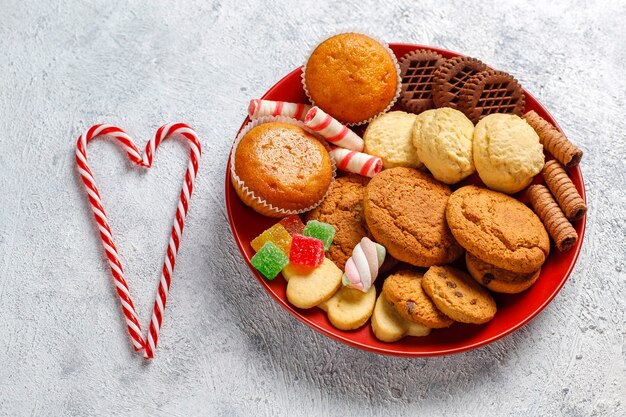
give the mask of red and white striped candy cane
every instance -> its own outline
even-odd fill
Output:
[[[316,132],[322,136],[329,142],[337,146],[360,152],[364,149],[364,140],[347,127],[343,125],[338,121],[317,107],[312,107],[305,116],[304,124],[310,129]]]
[[[253,119],[265,116],[284,116],[304,121],[304,118],[311,107],[312,106],[300,103],[293,103],[281,101],[274,101],[259,99],[254,99],[250,101],[248,109],[249,116]]]
[[[358,174],[363,176],[372,177],[381,171],[383,166],[383,163],[381,158],[364,153],[336,147],[331,150],[330,154],[333,158],[338,169]]]
[[[184,226],[184,221],[188,208],[201,154],[201,145],[194,130],[184,123],[170,123],[160,127],[153,138],[147,144],[142,156],[130,137],[119,127],[104,124],[94,125],[77,140],[76,158],[77,166],[88,195],[89,202],[96,221],[119,296],[133,346],[137,350],[145,349],[145,358],[152,358],[156,348],[172,274]],[[170,137],[181,135],[188,141],[190,149],[190,158],[181,192],[162,271],[147,340],[144,340],[135,309],[131,298],[118,252],[113,241],[112,234],[95,180],[87,162],[86,147],[89,142],[98,136],[107,136],[116,140],[124,149],[133,163],[146,168],[151,168],[154,153],[162,141]]]

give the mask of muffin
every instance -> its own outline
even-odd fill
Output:
[[[382,158],[384,169],[396,167],[404,167],[419,168],[423,165],[419,159],[417,153],[413,140],[413,128],[417,115],[400,111],[393,111],[381,115],[370,122],[363,136],[365,144],[364,149],[365,153]]]
[[[370,37],[356,33],[344,33],[329,38],[316,47],[306,63],[303,78],[304,89],[313,103],[338,120],[347,124],[360,124],[385,111],[394,104],[400,89],[399,72],[396,59],[386,47]]]
[[[474,163],[480,177],[487,187],[504,193],[511,194],[521,191],[531,183],[535,175],[542,170],[544,163],[543,147],[536,132],[525,120],[516,115],[495,113],[488,115],[479,121],[475,128],[473,138],[473,145]]]
[[[321,203],[333,180],[333,168],[329,154],[324,145],[314,136],[299,126],[283,122],[270,122],[255,126],[241,138],[235,149],[231,177],[235,190],[243,202],[261,214],[271,217],[283,217],[287,215],[307,211]]]
[[[424,111],[417,116],[413,129],[413,140],[419,160],[423,162],[426,167],[436,179],[447,184],[455,184],[473,173],[475,169],[472,154],[472,146],[474,127],[473,123],[461,112],[448,107]]]

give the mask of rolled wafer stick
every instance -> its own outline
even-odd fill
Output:
[[[343,125],[338,121],[317,107],[313,107],[308,112],[304,120],[305,125],[310,129],[318,133],[329,142],[337,146],[360,152],[364,149],[364,140],[347,127]]]
[[[381,158],[363,153],[342,148],[336,147],[330,151],[331,158],[333,158],[337,167],[342,170],[369,177],[372,177],[377,174],[382,170],[383,163]]]
[[[280,101],[274,101],[259,99],[254,99],[249,102],[248,113],[250,118],[254,119],[265,116],[284,116],[304,121],[304,118],[311,107],[310,105]]]
[[[565,166],[569,168],[578,165],[582,157],[582,151],[568,140],[566,136],[555,127],[540,116],[536,112],[532,110],[522,116],[537,133],[543,146],[547,150],[560,162]]]
[[[542,171],[542,175],[546,183],[568,220],[573,221],[578,220],[584,216],[587,210],[586,205],[576,189],[572,181],[563,167],[557,160],[551,160],[545,164]]]
[[[532,207],[535,212],[540,218],[554,241],[559,251],[564,252],[572,248],[578,238],[576,231],[567,219],[549,191],[545,186],[538,184],[528,188],[527,192],[527,196]]]

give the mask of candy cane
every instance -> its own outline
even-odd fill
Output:
[[[130,137],[119,127],[101,124],[93,126],[78,138],[76,153],[76,163],[87,193],[90,205],[96,221],[111,270],[134,349],[138,351],[145,348],[145,358],[153,358],[157,344],[159,331],[161,326],[176,256],[178,251],[190,200],[201,154],[201,145],[194,130],[184,123],[170,123],[160,127],[153,138],[147,144],[142,156]],[[86,146],[93,139],[100,136],[107,136],[116,140],[123,148],[133,163],[146,168],[151,168],[154,153],[162,141],[176,135],[181,135],[188,141],[190,149],[190,157],[172,229],[160,280],[147,339],[144,340],[131,297],[117,249],[113,241],[112,234],[92,172],[87,163]]]
[[[364,149],[364,140],[347,127],[343,125],[338,121],[317,107],[312,107],[305,116],[304,122],[307,127],[323,136],[327,141],[337,146],[360,152]]]
[[[331,150],[330,154],[339,169],[368,177],[372,177],[382,170],[383,164],[382,159],[378,157],[359,152],[337,147]]]
[[[311,107],[310,105],[280,101],[274,101],[258,99],[254,99],[250,101],[248,109],[248,115],[253,119],[265,116],[285,116],[303,121],[305,116]]]

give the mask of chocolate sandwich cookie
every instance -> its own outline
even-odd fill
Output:
[[[471,77],[464,85],[459,94],[458,109],[464,113],[473,123],[477,123],[482,117],[495,113],[501,113],[514,114],[520,117],[523,113],[525,102],[525,97],[521,86],[514,77],[502,71],[488,70],[477,74]]]
[[[433,77],[435,72],[446,60],[439,54],[433,51],[421,49],[410,52],[403,57],[400,61],[400,65],[402,82],[401,97],[399,103],[402,108],[409,112],[417,114],[434,107],[433,96]]]
[[[457,109],[459,100],[459,93],[469,79],[480,72],[486,70],[487,66],[481,61],[477,59],[468,57],[457,57],[447,60],[436,70],[433,76],[433,100],[436,107],[451,107]]]

